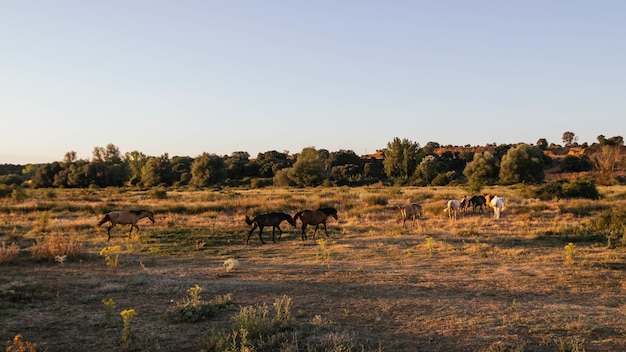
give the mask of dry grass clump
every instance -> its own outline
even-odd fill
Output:
[[[15,261],[18,258],[20,249],[18,245],[14,242],[13,242],[8,246],[7,246],[5,241],[3,241],[2,244],[2,248],[0,248],[0,264],[11,263]]]
[[[74,258],[80,256],[82,253],[82,245],[75,236],[65,236],[59,233],[52,233],[41,239],[36,240],[36,244],[31,247],[31,250],[33,257],[46,260],[55,260],[59,257]]]

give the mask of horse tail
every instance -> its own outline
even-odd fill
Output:
[[[98,222],[97,227],[99,231],[101,226],[101,225],[109,221],[111,221],[110,216],[111,215],[107,214]]]
[[[253,223],[253,222],[249,217],[247,214],[245,217],[245,221],[248,225],[252,225]]]

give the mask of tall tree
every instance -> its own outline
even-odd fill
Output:
[[[562,139],[566,147],[571,147],[576,145],[577,143],[578,138],[574,133],[570,131],[567,131],[563,133]]]
[[[397,137],[392,141],[387,143],[387,147],[384,151],[384,159],[383,164],[386,175],[391,178],[397,178],[407,180],[413,173],[419,161],[418,158],[419,144],[412,142],[405,138],[401,140]]]
[[[327,154],[322,151],[322,153],[318,152],[314,147],[303,148],[303,151],[297,155],[296,161],[293,165],[288,174],[291,180],[298,185],[306,187],[320,185],[326,177],[325,172],[327,159],[323,157]]]
[[[544,173],[545,159],[543,151],[524,143],[521,143],[516,146],[512,147],[502,159],[500,166],[500,171],[499,178],[501,183],[505,184],[528,183],[539,183],[543,182],[545,175]]]
[[[192,178],[190,183],[195,186],[200,187],[205,187],[222,183],[226,179],[227,173],[226,164],[222,158],[214,154],[204,153],[194,159],[191,169]]]
[[[171,162],[168,153],[166,153],[158,157],[149,157],[142,169],[142,183],[146,186],[157,186],[161,185],[170,186],[173,181],[173,174],[171,166]]]
[[[463,172],[463,174],[467,177],[469,186],[472,191],[477,192],[481,190],[483,186],[493,184],[497,181],[498,171],[495,157],[489,152],[475,153],[473,160],[467,164]]]

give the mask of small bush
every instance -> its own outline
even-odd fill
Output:
[[[154,199],[167,199],[167,192],[165,188],[152,188],[148,193],[151,198]]]
[[[6,348],[6,352],[37,352],[37,345],[33,343],[23,340],[22,334],[17,334],[13,340],[8,342],[8,347]]]
[[[214,301],[206,301],[201,298],[200,293],[203,289],[198,285],[193,286],[187,290],[188,297],[182,302],[176,302],[174,306],[168,309],[168,314],[174,321],[183,322],[197,322],[212,317],[218,309],[231,303],[231,298],[230,294],[222,296],[217,296]]]
[[[582,178],[578,178],[563,184],[563,196],[566,198],[578,198],[599,199],[600,197],[599,191],[597,189],[595,181],[592,179]]]
[[[42,240],[37,240],[35,245],[31,247],[32,256],[38,258],[38,259],[53,260],[58,256],[65,256],[68,258],[74,258],[80,256],[82,253],[82,244],[73,236],[64,236],[58,233],[55,233],[48,235]]]
[[[0,248],[0,264],[11,263],[16,261],[19,255],[20,248],[19,247],[15,242],[12,242],[11,245],[7,246],[5,241],[3,241],[2,244],[2,248]]]
[[[384,206],[388,204],[388,202],[389,198],[387,196],[383,195],[372,195],[364,198],[363,200],[366,204],[371,206],[374,205],[380,205]]]
[[[590,230],[605,235],[607,239],[609,247],[620,246],[626,246],[626,210],[613,210],[611,211],[606,211],[599,215],[590,225]]]

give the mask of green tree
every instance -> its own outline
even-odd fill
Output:
[[[545,160],[543,151],[524,143],[521,143],[516,146],[510,148],[506,155],[503,156],[500,167],[499,179],[502,184],[531,183],[539,184],[543,182],[545,176],[544,172]]]
[[[168,153],[166,153],[158,157],[149,157],[142,169],[142,177],[141,179],[144,186],[156,186],[163,185],[168,186],[172,184],[173,178],[171,163]]]
[[[318,151],[313,147],[303,148],[301,153],[297,155],[297,158],[289,172],[289,178],[297,185],[307,187],[320,185],[326,177],[326,166],[327,159],[323,158],[326,154],[324,150]]]
[[[565,147],[571,147],[576,145],[577,143],[577,137],[574,133],[570,131],[567,131],[563,133],[562,138],[563,143],[564,141]]]
[[[191,184],[197,187],[205,187],[222,183],[226,179],[227,173],[226,162],[225,164],[224,159],[214,154],[204,153],[194,159],[191,168]]]
[[[191,167],[193,162],[193,158],[186,156],[174,156],[171,160],[171,164],[172,168],[174,184],[179,185],[186,185],[190,182],[192,177],[191,172]]]
[[[536,144],[537,148],[541,149],[542,150],[547,150],[548,148],[548,143],[546,139],[544,138],[540,138],[537,142]]]
[[[470,189],[475,192],[480,191],[484,185],[491,185],[495,183],[498,175],[498,171],[495,156],[488,152],[474,154],[473,160],[467,164],[463,172],[463,173],[467,178]]]
[[[421,185],[427,185],[431,183],[435,178],[442,170],[442,164],[435,155],[426,155],[421,161],[417,167],[414,176],[417,183]]]
[[[401,140],[397,137],[392,142],[387,142],[387,147],[384,151],[384,160],[383,162],[385,173],[387,177],[406,180],[413,174],[418,163],[419,149],[419,144],[412,142],[405,138]]]
[[[132,151],[125,154],[124,159],[129,168],[129,173],[130,183],[134,185],[139,182],[142,178],[142,170],[147,163],[148,157],[144,153],[137,151]]]
[[[259,166],[259,170],[258,173],[260,177],[267,178],[273,177],[279,170],[292,166],[292,161],[288,157],[288,152],[282,153],[274,150],[263,153],[260,153],[257,155],[256,162]]]

